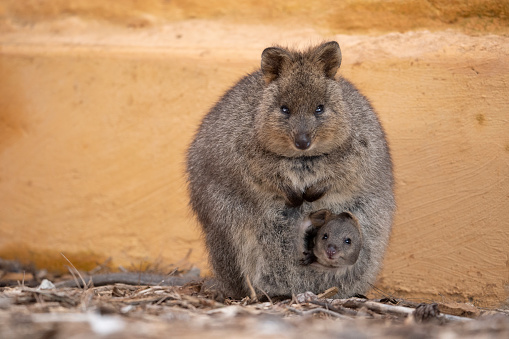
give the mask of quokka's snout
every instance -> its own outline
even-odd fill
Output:
[[[296,148],[300,150],[304,150],[308,149],[311,145],[312,142],[310,134],[305,132],[303,132],[297,134],[294,139],[294,144]]]

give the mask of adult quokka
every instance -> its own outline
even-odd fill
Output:
[[[212,267],[220,289],[227,297],[240,298],[249,294],[248,279],[257,292],[270,295],[290,295],[306,291],[321,292],[333,286],[339,287],[338,298],[365,293],[379,272],[390,233],[395,208],[391,157],[384,133],[376,114],[367,99],[349,82],[341,77],[335,77],[341,63],[342,56],[337,42],[328,42],[301,52],[278,47],[264,49],[261,59],[261,69],[243,78],[226,93],[204,118],[188,151],[187,164],[190,204],[202,227]],[[335,213],[349,211],[358,218],[363,238],[360,254],[354,265],[332,269],[315,265],[300,265],[297,243],[303,240],[297,229],[308,213],[325,208]]]

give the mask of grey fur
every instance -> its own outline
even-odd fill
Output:
[[[329,42],[302,52],[292,51],[277,47],[267,48],[262,55],[262,69],[243,78],[223,96],[204,118],[188,151],[187,167],[191,206],[202,226],[211,264],[220,288],[225,295],[237,298],[249,295],[247,277],[257,290],[272,296],[312,291],[318,293],[334,286],[340,287],[337,297],[346,297],[367,292],[379,272],[390,233],[395,208],[391,157],[382,127],[368,100],[347,80],[334,76],[341,63],[341,53],[337,42]],[[356,216],[362,229],[363,243],[357,262],[351,266],[335,269],[299,265],[298,242],[303,241],[299,228],[306,215],[319,209],[328,209],[335,213],[349,211]],[[302,140],[309,141],[310,147],[302,149]]]

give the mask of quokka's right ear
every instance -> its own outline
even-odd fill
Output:
[[[261,68],[264,79],[267,85],[279,77],[287,66],[291,63],[291,56],[290,52],[282,48],[276,47],[270,47],[265,49],[262,53],[261,60]]]
[[[312,226],[316,227],[320,227],[324,225],[329,218],[331,214],[330,210],[324,209],[322,209],[311,213],[309,216]]]

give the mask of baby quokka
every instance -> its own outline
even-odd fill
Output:
[[[350,212],[343,212],[336,215],[329,210],[323,209],[312,213],[304,221],[302,227],[305,231],[304,236],[304,249],[303,253],[304,257],[300,259],[300,265],[308,265],[316,263],[327,268],[336,268],[353,265],[357,261],[362,244],[362,234],[358,220]]]

